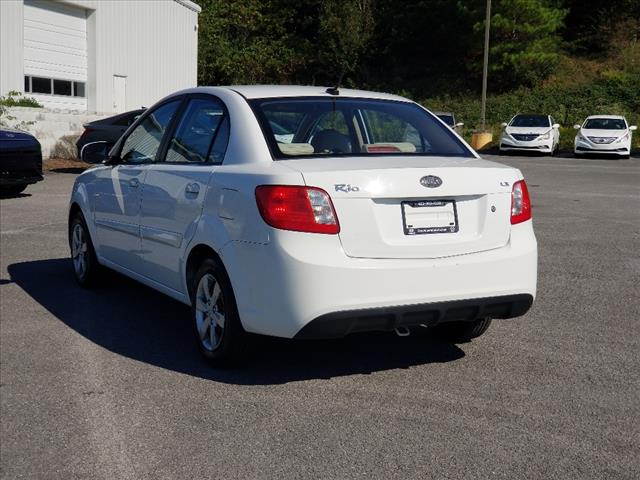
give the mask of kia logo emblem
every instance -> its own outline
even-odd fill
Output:
[[[420,184],[428,188],[436,188],[442,185],[443,182],[441,178],[437,176],[429,175],[425,176],[420,179]]]

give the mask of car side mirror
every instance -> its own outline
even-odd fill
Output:
[[[552,125],[553,130],[554,129],[558,129],[560,128],[560,124],[556,123]]]
[[[577,130],[578,130],[582,127],[581,126],[576,124],[573,128]]]
[[[509,125],[505,122],[504,122],[500,125],[504,128],[505,128]]]
[[[630,126],[629,129],[631,131],[636,131],[638,127],[634,125],[632,126]]]
[[[80,153],[80,159],[86,163],[97,164],[106,162],[109,158],[109,153],[114,144],[106,141],[89,142],[83,146]]]
[[[463,127],[464,125],[464,123],[462,122],[457,123],[455,124],[455,128],[459,127]]]

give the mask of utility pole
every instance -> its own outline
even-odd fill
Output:
[[[490,36],[491,3],[491,0],[487,0],[486,12],[485,29],[484,57],[483,72],[482,94],[481,109],[481,131],[486,133],[486,108],[487,94],[488,72],[489,46]]]

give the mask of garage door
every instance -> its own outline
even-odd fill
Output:
[[[24,0],[24,60],[25,92],[47,107],[77,110],[86,110],[87,50],[86,10],[47,0]]]

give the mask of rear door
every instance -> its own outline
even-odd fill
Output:
[[[160,160],[149,167],[144,184],[141,209],[141,227],[142,249],[144,253],[143,275],[176,291],[181,291],[182,283],[181,261],[183,249],[195,232],[197,222],[200,216],[210,177],[214,171],[222,162],[229,136],[229,120],[225,106],[218,98],[208,95],[198,95],[189,97],[164,147]]]

